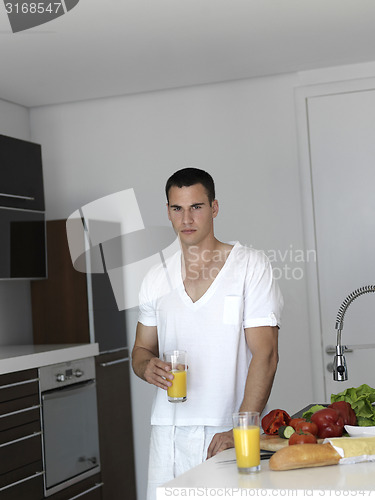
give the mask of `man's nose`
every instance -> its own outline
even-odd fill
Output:
[[[183,216],[182,220],[184,224],[189,224],[191,223],[193,219],[192,215],[191,210],[184,210],[183,215]]]

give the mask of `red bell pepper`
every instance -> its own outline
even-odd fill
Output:
[[[279,409],[275,409],[270,412],[264,416],[261,422],[262,428],[265,433],[271,435],[277,434],[280,427],[284,425],[288,425],[291,419],[290,415],[286,411]]]
[[[311,421],[315,423],[318,427],[318,437],[321,438],[337,437],[341,437],[343,433],[344,423],[342,416],[333,408],[325,408],[314,413],[311,417]]]
[[[343,418],[344,424],[345,425],[350,425],[354,426],[357,425],[357,418],[355,413],[351,406],[348,402],[344,401],[338,401],[329,405],[328,408],[332,408],[336,410],[341,416]]]

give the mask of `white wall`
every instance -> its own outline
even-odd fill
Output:
[[[294,280],[290,275],[295,268],[303,269],[304,262],[295,262],[296,251],[303,251],[303,242],[294,105],[295,75],[282,76],[195,87],[30,109],[32,140],[42,143],[47,217],[51,219],[67,217],[85,203],[126,188],[134,187],[145,225],[166,225],[164,186],[167,177],[177,169],[190,165],[208,170],[215,177],[220,210],[216,223],[216,235],[223,240],[236,240],[265,250],[274,262],[286,303],[280,339],[280,363],[269,407],[282,407],[292,412],[312,402],[312,390],[306,382],[311,374],[308,358],[293,354],[304,352],[308,341],[306,284],[300,270]],[[148,449],[149,415],[153,389],[132,375],[133,404],[139,500],[144,499]],[[128,315],[130,346],[133,341],[137,314],[131,310]]]
[[[0,280],[0,345],[9,345],[28,344],[32,343],[31,302],[29,281],[25,280]],[[25,140],[30,140],[29,113],[27,108],[6,101],[0,100],[0,134],[9,136]]]

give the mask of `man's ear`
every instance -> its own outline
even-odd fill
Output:
[[[171,220],[169,210],[169,204],[167,201],[166,205],[167,211],[168,219]]]
[[[212,213],[214,219],[217,215],[219,210],[219,205],[217,200],[215,200],[217,199],[213,200],[212,205]]]

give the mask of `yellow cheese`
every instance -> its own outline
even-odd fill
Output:
[[[375,455],[375,437],[362,437],[358,438],[348,437],[343,437],[339,438],[331,438],[327,439],[334,447],[343,449],[344,455],[345,458],[352,457],[367,455]]]

